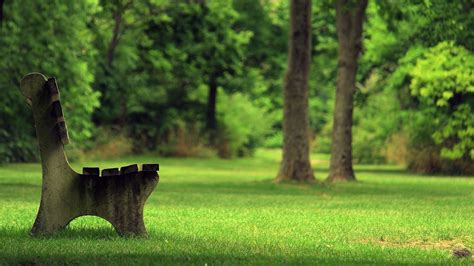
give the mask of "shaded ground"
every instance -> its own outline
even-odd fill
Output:
[[[51,238],[31,238],[28,234],[38,207],[41,183],[39,164],[17,164],[0,166],[0,263],[102,263],[109,262],[119,264],[139,263],[208,264],[317,264],[398,264],[402,263],[425,264],[439,263],[446,264],[473,264],[473,258],[460,260],[450,257],[450,251],[457,246],[464,246],[474,250],[474,178],[434,177],[413,175],[393,166],[356,166],[356,173],[360,183],[325,184],[316,186],[287,184],[276,185],[271,182],[277,171],[279,154],[272,151],[261,151],[252,159],[227,160],[209,159],[157,159],[150,156],[113,160],[101,163],[100,167],[116,167],[138,162],[159,162],[161,179],[157,189],[147,203],[144,218],[150,234],[148,239],[123,239],[118,237],[108,223],[95,217],[83,217],[74,221],[67,230]],[[327,175],[327,157],[319,155],[313,158],[316,176],[321,180]],[[84,165],[93,166],[97,163],[79,163],[74,165],[78,170]]]

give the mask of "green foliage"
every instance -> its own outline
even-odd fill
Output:
[[[272,134],[265,138],[265,140],[263,144],[263,147],[268,148],[281,148],[283,145],[284,140],[283,137],[283,133],[280,131],[276,131],[276,132]]]
[[[309,105],[310,127],[313,133],[317,136],[321,133],[325,125],[332,122],[332,118],[334,103],[336,82],[337,56],[338,44],[336,31],[335,12],[332,1],[315,1],[313,4],[313,11],[312,24],[313,32],[312,36],[313,42],[312,61],[310,79],[309,85],[310,89]]]
[[[252,34],[247,47],[244,62],[246,68],[257,69],[264,80],[264,85],[266,89],[259,94],[259,98],[265,98],[268,103],[268,107],[273,110],[279,109],[283,106],[282,91],[284,73],[287,61],[288,25],[288,6],[286,1],[274,1],[266,0],[262,1],[246,0],[234,0],[233,5],[235,9],[239,14],[236,23],[236,28],[251,32]],[[276,127],[280,127],[281,120],[273,122]]]
[[[0,87],[4,93],[0,101],[0,162],[37,160],[31,115],[17,89],[20,78],[28,72],[39,71],[58,78],[72,141],[76,147],[92,149],[89,139],[95,140],[96,149],[104,149],[100,136],[93,136],[93,126],[113,128],[125,139],[134,141],[130,145],[135,153],[153,151],[168,155],[191,156],[202,153],[213,154],[206,127],[209,89],[211,84],[218,84],[219,149],[230,156],[251,154],[256,146],[280,147],[282,143],[282,93],[284,73],[286,67],[290,2],[269,0],[232,0],[182,1],[156,0],[134,1],[122,0],[106,1],[90,0],[69,2],[58,0],[47,3],[20,1],[5,1],[0,32]],[[472,161],[473,151],[473,49],[474,14],[471,0],[448,1],[440,0],[408,1],[369,1],[364,29],[363,51],[358,70],[355,100],[353,151],[355,162],[387,162],[387,151],[397,153],[392,141],[394,135],[410,152],[410,158],[417,158],[416,151],[426,150],[430,157],[442,162]],[[309,106],[310,126],[316,151],[330,152],[338,47],[336,29],[334,0],[313,1],[312,32],[313,54],[310,77]],[[241,126],[237,118],[258,117],[264,113],[265,127],[270,123],[270,130],[259,132],[252,123]]]
[[[412,78],[410,86],[411,93],[430,108],[436,108],[435,121],[437,128],[433,133],[433,138],[437,144],[442,145],[443,143],[442,155],[448,158],[455,159],[470,155],[474,160],[474,119],[473,115],[474,107],[474,55],[469,51],[450,42],[442,42],[434,47],[426,51],[423,57],[418,60],[411,74]]]
[[[361,106],[356,107],[354,121],[357,126],[353,130],[353,158],[355,162],[362,163],[382,163],[386,162],[385,152],[387,147],[387,142],[388,138],[399,130],[401,122],[400,111],[400,107],[397,100],[395,91],[388,90],[376,93],[373,93],[368,96],[366,104]],[[377,75],[376,73],[371,75]]]
[[[129,96],[129,102],[134,105],[128,108],[128,125],[133,135],[146,140],[141,143],[148,149],[155,149],[159,143],[166,141],[166,136],[183,127],[180,123],[189,124],[204,124],[209,83],[216,77],[218,85],[228,91],[238,91],[251,90],[255,87],[253,84],[236,82],[237,78],[242,80],[244,51],[251,35],[248,31],[238,31],[233,28],[238,15],[227,2],[218,1],[203,5],[181,2],[163,6],[151,5],[150,12],[154,15],[145,20],[143,28],[144,39],[137,47],[139,54],[140,64],[139,69],[142,79],[137,88]]]
[[[474,57],[472,53],[461,47],[457,47],[453,42],[442,42],[437,45],[426,52],[422,58],[418,60],[415,67],[411,73],[412,77],[410,88],[413,95],[424,100],[429,104],[434,104],[439,107],[447,107],[452,100],[456,95],[461,96],[474,92],[474,77],[473,73],[474,65]]]
[[[244,95],[240,93],[229,94],[221,93],[217,107],[218,112],[219,134],[219,154],[223,157],[227,158],[237,156],[241,156],[255,153],[255,149],[261,145],[271,126],[272,121],[265,110],[255,105]]]
[[[244,64],[244,70],[241,78],[233,80],[241,82],[243,90],[258,106],[262,106],[273,114],[272,128],[272,135],[277,137],[268,145],[274,147],[281,147],[282,142],[278,140],[278,135],[281,135],[283,112],[282,114],[283,102],[282,92],[284,73],[287,63],[288,23],[288,1],[277,1],[265,0],[261,1],[245,0],[234,0],[233,5],[239,16],[236,22],[236,28],[251,32],[252,34],[245,53]]]
[[[426,46],[434,46],[442,40],[449,40],[463,46],[472,51],[474,48],[474,32],[470,29],[474,28],[474,13],[472,12],[473,4],[470,0],[447,1],[443,0],[424,0],[422,4],[417,4],[418,8],[416,11],[412,8],[416,13],[411,13],[411,17],[423,22],[413,28],[418,28],[416,33]]]
[[[97,3],[93,1],[63,1],[57,0],[52,2],[30,1],[8,1],[5,5],[5,17],[1,27],[0,50],[0,83],[1,91],[5,92],[0,101],[0,122],[2,130],[2,136],[8,139],[7,144],[0,144],[2,151],[0,161],[20,161],[32,159],[33,150],[37,150],[33,136],[31,113],[23,102],[23,98],[18,92],[19,80],[26,74],[34,71],[41,72],[57,77],[61,93],[64,110],[71,138],[73,143],[82,143],[91,137],[93,126],[90,118],[93,111],[99,104],[98,100],[99,94],[92,89],[91,85],[94,78],[93,69],[93,61],[96,51],[92,44],[93,36],[87,23],[98,8]]]
[[[472,141],[472,94],[467,91],[472,85],[473,71],[472,42],[471,33],[465,29],[474,23],[472,12],[468,12],[469,1],[446,2],[433,0],[418,2],[406,1],[402,4],[395,4],[388,1],[371,2],[368,8],[369,19],[365,25],[364,53],[362,57],[359,78],[362,84],[356,95],[356,105],[354,131],[354,159],[365,162],[383,162],[387,160],[387,149],[396,152],[396,147],[390,147],[392,136],[405,136],[407,147],[400,147],[399,151],[408,150],[406,161],[409,166],[416,162],[425,168],[438,169],[450,169],[449,164],[454,165],[463,160],[468,164]]]
[[[261,92],[251,94],[253,99],[260,102],[264,99],[266,108],[277,113],[273,121],[273,131],[265,145],[269,147],[281,147],[282,115],[283,100],[282,96],[283,78],[287,62],[287,51],[289,16],[287,1],[268,1],[234,0],[234,6],[240,15],[237,26],[252,32],[253,34],[249,44],[246,60],[246,65],[258,70],[263,79]],[[332,118],[332,105],[335,87],[335,78],[337,62],[337,46],[335,22],[335,11],[331,1],[314,1],[312,21],[313,31],[313,60],[311,68],[309,105],[310,125],[312,131],[315,136],[319,135],[322,129]],[[250,76],[247,71],[246,80]]]
[[[121,127],[130,122],[130,114],[133,110],[143,108],[140,98],[148,98],[161,97],[160,93],[147,89],[146,79],[148,75],[143,69],[143,64],[140,55],[139,44],[146,42],[147,38],[143,31],[145,19],[148,14],[146,6],[148,2],[128,1],[101,1],[101,8],[94,18],[92,28],[96,37],[93,44],[98,48],[97,65],[94,85],[101,93],[101,108],[94,112],[94,120],[106,125],[120,125]],[[144,97],[144,92],[149,94]]]

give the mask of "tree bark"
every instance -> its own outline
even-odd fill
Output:
[[[283,157],[278,175],[275,181],[292,180],[302,182],[310,182],[314,181],[314,177],[310,162],[309,127],[308,104],[308,82],[311,59],[311,0],[291,0],[290,15],[289,50],[288,68],[285,79],[284,92],[284,113],[283,130],[284,138]]]
[[[123,4],[118,4],[114,11],[113,9],[114,26],[111,41],[110,39],[109,45],[107,51],[107,62],[109,67],[111,68],[114,59],[115,51],[120,41],[120,38],[123,32],[123,16],[126,11],[133,6],[133,1],[129,1]]]
[[[356,181],[353,169],[352,160],[352,135],[353,113],[353,100],[356,87],[357,60],[362,50],[362,41],[363,23],[365,12],[367,5],[367,0],[338,0],[336,6],[336,24],[339,44],[338,59],[338,68],[336,84],[336,98],[333,125],[330,170],[328,180],[333,181],[339,180],[344,181]]]
[[[220,75],[219,71],[213,70],[209,76],[208,85],[208,90],[209,88],[208,95],[207,109],[206,120],[206,127],[209,133],[209,141],[211,145],[216,144],[217,130],[217,124],[216,111],[218,88],[218,84],[217,80]],[[207,4],[205,0],[188,0],[188,4],[196,4],[201,6],[201,8],[205,8]]]
[[[133,1],[129,1],[123,4],[120,4],[116,7],[112,14],[114,21],[114,25],[111,39],[107,48],[107,64],[106,73],[111,74],[113,70],[113,63],[115,56],[116,50],[120,42],[120,39],[122,35],[124,30],[124,26],[123,17],[125,13],[128,9],[132,7]],[[118,120],[119,126],[123,128],[127,123],[128,108],[127,107],[127,98],[124,93],[122,98],[121,96],[121,101],[120,114]]]
[[[122,15],[123,15],[121,10],[118,10],[113,13],[114,23],[113,33],[107,51],[107,63],[109,68],[111,68],[114,59],[115,51],[119,43],[122,25]]]

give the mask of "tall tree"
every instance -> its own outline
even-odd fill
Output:
[[[104,0],[100,2],[102,7],[93,20],[92,28],[95,34],[95,45],[98,51],[94,85],[101,93],[101,108],[94,113],[94,123],[117,129],[123,132],[125,128],[129,129],[131,123],[133,110],[140,104],[135,101],[144,86],[147,74],[142,68],[142,61],[139,57],[139,45],[147,41],[144,32],[144,26],[150,16],[150,11],[147,5],[149,1],[142,2],[127,0]]]
[[[147,102],[154,112],[141,108],[144,112],[137,109],[133,113],[148,118],[146,134],[154,139],[159,139],[158,134],[164,135],[176,130],[181,130],[185,126],[195,125],[200,131],[208,133],[210,144],[218,144],[221,130],[225,129],[215,120],[220,111],[216,107],[219,97],[219,90],[234,91],[236,86],[226,86],[235,81],[234,77],[243,72],[243,64],[247,44],[251,36],[250,32],[238,30],[234,27],[239,14],[234,11],[229,1],[211,1],[181,0],[161,6],[152,5],[151,13],[156,15],[149,17],[144,30],[147,40],[140,43],[141,57],[145,73],[149,74],[146,80],[146,85],[144,91],[158,95],[154,101],[151,97],[142,97],[137,101],[142,103]],[[143,131],[145,127],[141,126],[139,131]],[[155,124],[161,124],[158,130]]]
[[[293,180],[303,182],[314,181],[314,177],[309,158],[309,128],[308,105],[308,83],[311,58],[311,0],[291,0],[290,9],[290,23],[288,59],[288,68],[285,79],[284,92],[284,116],[283,129],[284,137],[283,158],[277,178],[277,181],[288,180]]]
[[[351,181],[355,179],[352,163],[352,136],[353,114],[353,100],[356,89],[356,77],[358,64],[357,61],[362,49],[362,44],[363,22],[367,5],[367,0],[338,0],[336,4],[336,25],[339,45],[338,56],[338,70],[336,84],[336,100],[334,112],[332,139],[330,170],[328,179],[332,181],[339,180]]]
[[[121,35],[123,34],[124,23],[123,20],[124,13],[132,6],[133,2],[130,1],[123,3],[119,0],[117,3],[111,4],[108,6],[106,5],[107,8],[111,9],[112,16],[114,20],[113,33],[107,49],[107,63],[110,68],[112,68],[114,58],[116,49],[119,44]]]
[[[234,75],[242,69],[243,65],[243,56],[244,48],[248,42],[248,37],[245,32],[239,32],[233,29],[235,21],[238,17],[238,13],[233,13],[232,7],[224,2],[216,4],[217,0],[213,5],[212,1],[198,0],[194,0],[195,4],[200,6],[205,28],[200,34],[207,44],[202,51],[205,59],[210,62],[204,65],[208,89],[206,120],[206,125],[209,135],[211,144],[216,144],[218,131],[217,114],[217,101],[222,78],[226,75]],[[225,8],[230,10],[224,12],[221,10]]]

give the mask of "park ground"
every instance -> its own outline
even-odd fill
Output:
[[[409,173],[397,166],[356,165],[356,172],[359,182],[349,183],[306,185],[288,184],[274,184],[272,180],[277,172],[280,153],[274,150],[259,150],[254,158],[227,160],[215,159],[159,158],[149,155],[97,162],[77,162],[72,165],[78,172],[82,166],[118,167],[133,163],[160,162],[160,183],[145,206],[145,223],[149,232],[149,238],[120,238],[106,221],[93,217],[83,217],[73,221],[64,232],[49,238],[34,238],[28,235],[38,207],[41,187],[40,164],[9,164],[0,166],[0,264],[72,264],[108,263],[115,264],[193,264],[202,265],[241,264],[474,264],[474,258],[457,259],[450,254],[455,247],[474,249],[474,177],[426,176]],[[323,180],[328,174],[328,155],[312,155],[316,178]]]

